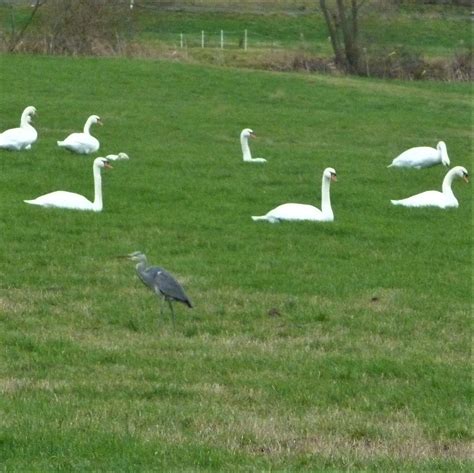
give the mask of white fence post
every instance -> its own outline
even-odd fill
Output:
[[[248,32],[246,28],[244,31],[244,50],[247,51],[248,43]]]
[[[201,48],[204,48],[205,41],[205,37],[204,30],[202,30],[201,33]]]
[[[184,46],[184,42],[183,33],[180,33],[180,47],[183,48]]]
[[[224,47],[224,32],[225,31],[221,30],[221,49],[225,48]]]

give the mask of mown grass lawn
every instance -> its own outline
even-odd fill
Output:
[[[394,156],[408,147],[446,141],[452,164],[472,169],[471,92],[469,84],[383,82],[373,80],[226,70],[154,61],[0,56],[0,129],[16,126],[24,106],[36,105],[39,140],[30,152],[0,152],[0,222],[2,235],[0,277],[0,407],[0,463],[2,471],[467,471],[471,465],[470,371],[472,254],[471,187],[457,181],[453,187],[461,206],[455,210],[394,208],[389,200],[440,187],[445,170],[440,167],[419,171],[386,169]],[[101,115],[105,126],[92,129],[101,142],[101,155],[126,151],[132,159],[103,174],[105,210],[98,214],[37,208],[22,201],[60,188],[92,197],[92,157],[76,156],[56,147],[55,141],[80,128],[90,113]],[[117,257],[136,250],[144,250],[152,263],[162,265],[178,277],[195,303],[195,309],[177,306],[177,327],[174,331],[169,318],[159,320],[159,301],[139,283],[131,263]],[[250,215],[259,215],[282,202],[320,203],[320,175],[327,165],[336,168],[339,181],[331,186],[335,222],[329,224],[252,222]],[[252,127],[259,137],[251,143],[254,155],[268,158],[266,166],[242,163],[238,138],[241,128]]]

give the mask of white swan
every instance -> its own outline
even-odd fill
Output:
[[[409,207],[435,207],[442,208],[457,207],[459,206],[458,201],[454,195],[451,187],[452,183],[455,178],[462,178],[467,182],[469,182],[467,170],[461,166],[456,166],[447,172],[442,184],[442,192],[432,190],[423,192],[419,194],[400,200],[391,200],[391,204]]]
[[[242,129],[240,136],[240,140],[242,149],[243,157],[243,162],[258,162],[260,163],[267,162],[267,160],[263,158],[252,158],[248,142],[250,137],[255,137],[253,130],[249,128]]]
[[[98,151],[100,144],[97,138],[96,138],[90,134],[90,128],[92,124],[98,124],[102,125],[102,122],[99,116],[95,115],[90,115],[84,126],[83,133],[73,133],[68,136],[62,141],[57,141],[57,145],[59,146],[80,154],[90,154]]]
[[[406,167],[419,169],[433,166],[438,164],[442,164],[446,166],[450,166],[450,161],[445,142],[439,141],[436,148],[424,146],[411,148],[405,151],[395,158],[388,167]]]
[[[95,159],[93,165],[94,187],[94,201],[92,202],[87,199],[83,196],[78,194],[65,191],[57,191],[46,194],[32,200],[25,200],[23,201],[29,204],[38,205],[44,207],[50,207],[80,210],[85,210],[99,212],[103,210],[101,175],[101,168],[112,168],[108,159],[101,157]]]
[[[321,210],[311,205],[304,204],[290,203],[283,204],[271,210],[266,214],[262,216],[252,216],[253,221],[264,220],[274,223],[283,220],[299,220],[320,221],[329,222],[334,220],[334,216],[331,205],[330,198],[330,184],[331,180],[336,181],[337,179],[335,169],[329,167],[324,170],[322,180],[322,197]]]
[[[13,150],[31,149],[31,145],[37,140],[38,133],[31,124],[32,116],[36,114],[36,108],[33,106],[26,107],[21,116],[20,128],[9,129],[0,134],[0,148],[4,149]]]

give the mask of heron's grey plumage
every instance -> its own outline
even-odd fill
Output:
[[[182,287],[174,277],[163,268],[154,266],[148,266],[147,257],[142,253],[137,251],[127,256],[132,260],[138,262],[136,266],[136,272],[141,281],[157,295],[169,303],[173,318],[173,324],[174,322],[174,312],[171,302],[176,301],[180,302],[191,308],[193,307],[192,303]]]

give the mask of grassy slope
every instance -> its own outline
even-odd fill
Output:
[[[281,14],[258,15],[247,13],[206,13],[162,12],[155,14],[138,15],[137,29],[144,38],[171,41],[178,44],[180,32],[185,34],[187,43],[191,46],[199,46],[201,31],[205,31],[207,44],[215,47],[219,45],[220,29],[225,30],[226,48],[237,47],[243,36],[244,29],[248,30],[250,48],[267,47],[303,48],[324,55],[332,55],[326,26],[321,13],[297,16]],[[403,46],[406,50],[419,52],[429,57],[450,57],[454,50],[472,46],[472,27],[469,11],[446,7],[442,12],[434,13],[432,7],[421,10],[398,12],[392,11],[383,15],[380,11],[371,12],[369,8],[364,10],[360,20],[361,44],[370,48],[375,44],[380,48],[394,48]]]
[[[468,466],[470,427],[471,190],[468,185],[454,184],[461,208],[451,211],[392,209],[389,200],[439,186],[445,171],[439,167],[418,172],[390,170],[385,167],[400,150],[445,139],[452,162],[472,169],[470,87],[464,84],[404,83],[212,69],[159,62],[2,56],[0,60],[0,129],[16,125],[21,108],[32,103],[40,110],[36,122],[41,138],[30,153],[1,153],[0,216],[2,237],[0,277],[1,409],[0,463],[6,471],[99,470],[110,471],[167,470],[259,471],[269,469],[350,471],[461,471]],[[105,210],[100,214],[48,210],[28,206],[21,201],[58,188],[92,195],[91,158],[70,155],[54,146],[55,140],[80,127],[90,113],[100,114],[106,125],[94,130],[101,140],[103,154],[126,150],[131,157],[104,176]],[[139,249],[179,277],[196,305],[193,312],[178,306],[178,328],[173,332],[169,319],[157,324],[158,304],[136,279],[132,265],[115,257]],[[256,224],[249,218],[285,201],[320,203],[320,173],[328,164],[336,168],[340,179],[331,189],[336,222],[329,224]],[[260,138],[252,143],[254,154],[269,158],[266,166],[242,164],[237,136],[244,126],[252,126]],[[273,307],[280,315],[268,316]]]
[[[321,56],[332,56],[333,53],[329,42],[327,29],[321,12],[302,15],[280,13],[264,14],[256,14],[243,8],[232,10],[228,13],[159,11],[137,8],[134,13],[136,37],[149,45],[157,44],[164,46],[179,47],[181,33],[185,34],[185,43],[190,47],[199,47],[201,43],[201,30],[205,31],[207,48],[218,48],[220,44],[220,31],[225,30],[226,49],[235,49],[242,46],[244,30],[248,30],[249,51],[247,55],[271,48],[288,48],[313,52]],[[454,51],[472,47],[472,25],[469,9],[449,6],[441,6],[407,7],[399,10],[395,8],[384,10],[367,5],[361,12],[360,21],[361,46],[371,48],[376,44],[378,48],[387,49],[402,48],[406,51],[420,53],[430,58],[451,57]],[[10,32],[13,14],[17,31],[30,16],[30,8],[17,7],[13,9],[5,5],[0,5],[0,28]],[[32,28],[36,27],[44,11],[40,9]],[[234,64],[241,63],[244,58],[239,58]]]

